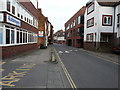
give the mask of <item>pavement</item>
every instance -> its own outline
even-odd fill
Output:
[[[120,55],[118,55],[114,53],[108,53],[100,52],[96,52],[87,50],[80,48],[82,49],[78,49],[84,51],[88,53],[94,54],[94,55],[102,58],[110,61],[117,64],[120,64],[119,59],[120,61]]]
[[[11,88],[14,90],[13,88],[46,88],[71,88],[71,87],[65,74],[59,61],[56,63],[50,62],[51,54],[51,50],[52,46],[48,46],[48,48],[46,49],[37,49],[30,52],[27,52],[19,56],[12,58],[4,60],[5,63],[2,63],[2,69],[5,71],[2,71],[2,81],[3,83],[0,82],[0,83],[5,90],[5,88],[9,88],[8,90]]]

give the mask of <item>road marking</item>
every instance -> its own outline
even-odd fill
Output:
[[[31,68],[35,66],[37,64],[23,64],[22,66],[17,69],[15,70],[17,71],[12,71],[12,73],[7,73],[9,74],[3,77],[1,83],[0,81],[0,85],[5,86],[12,87],[16,86],[12,84],[16,82],[17,82],[29,72],[25,71],[26,70],[31,70],[28,68]],[[21,70],[21,68],[22,68],[22,69]],[[23,70],[23,71],[22,72],[22,70]]]
[[[72,51],[74,50],[69,50]]]
[[[65,53],[71,53],[69,51],[65,51]]]
[[[57,53],[61,54],[64,52],[60,51]]]
[[[69,82],[71,87],[72,87],[73,90],[77,90],[77,88],[75,84],[67,70],[65,66],[61,60],[57,52],[57,55],[61,64],[61,65],[66,76]]]
[[[23,71],[21,70],[31,70],[29,69],[15,69],[19,71],[19,70]]]
[[[77,51],[79,50],[74,50]]]

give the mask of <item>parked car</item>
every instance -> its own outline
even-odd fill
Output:
[[[120,54],[120,47],[114,47],[113,50],[114,53]]]

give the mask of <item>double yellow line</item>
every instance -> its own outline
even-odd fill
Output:
[[[58,57],[62,67],[67,78],[73,90],[77,90],[77,88],[75,84],[67,70],[65,66],[61,60],[57,52]]]

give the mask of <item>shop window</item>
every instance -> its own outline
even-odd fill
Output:
[[[10,8],[11,2],[8,0],[7,1],[7,11],[11,12],[10,11]]]
[[[28,17],[27,19],[27,23],[29,21]]]
[[[12,6],[12,14],[16,15],[15,14],[15,8],[16,7]]]
[[[23,42],[24,44],[26,39],[25,38],[25,33],[23,33]]]
[[[10,44],[10,30],[8,29],[6,29],[6,44]]]
[[[118,14],[117,19],[117,27],[120,28],[120,14]]]
[[[19,43],[19,31],[17,31],[17,43]]]
[[[11,44],[14,44],[14,32],[15,31],[11,30]]]
[[[4,29],[0,28],[0,44],[4,43],[3,42],[3,30]]]
[[[102,24],[104,26],[112,26],[112,15],[103,15],[103,19]]]
[[[23,36],[21,31],[20,34],[20,43],[22,43],[22,41],[23,37],[21,36]]]
[[[90,18],[92,19],[87,20],[87,28],[94,26],[94,18]]]
[[[27,31],[26,34],[25,39],[26,37],[25,43],[27,43]]]

